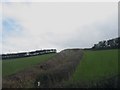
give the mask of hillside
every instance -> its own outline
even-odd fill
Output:
[[[119,50],[115,49],[110,49],[112,50],[100,50],[96,51],[88,50],[84,51],[84,55],[83,58],[76,69],[76,70],[71,79],[68,81],[63,84],[65,84],[64,87],[75,88],[73,87],[81,88],[79,87],[84,88],[92,88],[90,87],[99,88],[114,88],[118,87],[118,54]]]
[[[65,80],[68,80],[71,76],[75,70],[77,66],[82,58],[83,54],[82,50],[78,49],[72,49],[74,50],[68,49],[66,50],[64,50],[57,54],[52,58],[45,62],[38,64],[35,66],[31,68],[29,68],[25,70],[21,71],[17,73],[4,78],[3,79],[3,88],[34,88],[39,86],[36,84],[39,82],[41,82],[41,85],[39,87],[55,87],[55,84],[59,83]]]
[[[3,77],[7,77],[6,76],[14,74],[22,70],[26,69],[30,67],[32,68],[33,66],[37,64],[42,63],[48,60],[56,54],[51,53],[53,54],[49,54],[34,56],[29,57],[17,58],[5,60],[2,61],[2,67],[3,65],[2,69],[3,67],[2,71],[4,71],[2,73]]]
[[[62,51],[61,52],[54,55],[50,58],[44,61],[45,60],[43,59],[40,60],[45,62],[43,62],[39,63],[33,66],[20,71],[14,74],[9,75],[3,78],[3,88],[59,88],[93,88],[116,88],[118,85],[119,76],[118,73],[118,54],[119,50],[118,49],[104,50],[89,50],[71,49],[67,49]],[[38,81],[40,85],[39,87],[38,85]],[[36,57],[31,57],[34,58]]]

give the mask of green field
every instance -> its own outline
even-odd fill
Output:
[[[75,70],[76,71],[72,73],[68,80],[63,80],[63,82],[59,84],[63,85],[63,87],[92,87],[92,85],[101,85],[95,87],[104,87],[104,83],[105,83],[109,86],[114,86],[112,87],[116,86],[112,84],[116,83],[115,78],[118,74],[118,53],[120,50],[114,49],[111,50],[98,50],[94,51],[90,50],[86,50],[82,51],[84,52],[83,58],[81,60],[78,58],[80,61],[80,62]],[[34,56],[32,57],[20,58],[12,60],[7,60],[2,62],[3,64],[3,77],[16,73],[22,70],[35,65],[36,64],[40,63],[44,61],[47,61],[49,58],[54,57],[55,54],[45,54],[47,55]],[[73,60],[76,58],[74,57],[76,54],[74,56],[70,55],[70,59]],[[57,76],[59,80],[59,75],[65,75],[67,74],[59,73],[61,74],[57,75]],[[55,77],[54,76],[53,72],[51,76],[48,76],[52,78],[52,76]],[[64,67],[59,67],[61,68],[56,71],[58,71]],[[107,81],[110,79],[112,81]],[[77,53],[78,55],[81,53]],[[56,63],[58,63],[57,65],[60,63],[58,62]],[[60,59],[60,58],[61,57],[57,58]],[[48,74],[44,75],[47,76],[47,75]],[[11,82],[11,81],[9,82],[10,84]],[[57,81],[56,84],[58,83]],[[67,53],[69,53],[68,51]],[[56,58],[55,60],[57,60]],[[53,79],[49,79],[51,80]],[[102,79],[102,83],[101,81]],[[7,82],[9,81],[5,81]],[[49,81],[51,82],[53,81]],[[73,66],[73,63],[72,64]],[[38,69],[39,71],[39,68]]]
[[[89,51],[84,51],[84,56],[77,68],[71,80],[75,81],[73,82],[81,81],[85,81],[98,80],[111,77],[112,76],[114,76],[118,74],[118,50],[105,50],[91,51],[87,50]]]
[[[35,65],[42,62],[46,61],[50,58],[56,54],[45,54],[47,55],[42,55],[30,57],[19,58],[10,60],[3,60],[2,63],[2,70],[3,72],[2,73],[3,77],[6,76],[16,73],[27,68]]]

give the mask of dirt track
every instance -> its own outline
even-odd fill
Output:
[[[39,64],[33,67],[26,70],[20,72],[16,74],[9,76],[5,78],[3,78],[3,88],[32,88],[49,87],[54,87],[60,82],[64,80],[68,80],[74,71],[75,71],[77,64],[79,64],[80,61],[83,56],[83,51],[79,49],[66,49],[68,50],[64,50],[57,54],[52,58],[46,62]],[[40,82],[40,86],[38,86],[38,82]]]

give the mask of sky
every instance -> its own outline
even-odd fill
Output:
[[[118,37],[118,3],[116,2],[27,2],[11,2],[7,3],[2,3],[2,10],[0,10],[0,13],[2,13],[2,28],[0,31],[2,39],[0,43],[1,46],[2,44],[2,53],[18,52],[35,50],[40,49],[45,49],[54,48],[60,51],[67,48],[87,48],[91,47],[96,43],[97,43],[102,40],[105,40]]]

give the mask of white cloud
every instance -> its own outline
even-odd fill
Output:
[[[30,50],[34,49],[49,48],[56,48],[59,50],[69,47],[89,47],[97,41],[102,39],[106,39],[114,37],[117,35],[117,32],[113,32],[113,28],[117,31],[116,29],[117,25],[117,3],[66,3],[32,3],[28,4],[24,3],[20,3],[14,2],[15,3],[3,4],[3,17],[10,17],[16,19],[20,23],[23,28],[22,32],[19,36],[12,35],[8,38],[4,40],[3,48],[3,52],[9,52],[9,51],[13,52]],[[111,35],[106,36],[106,33],[110,33],[108,32],[112,32]]]

